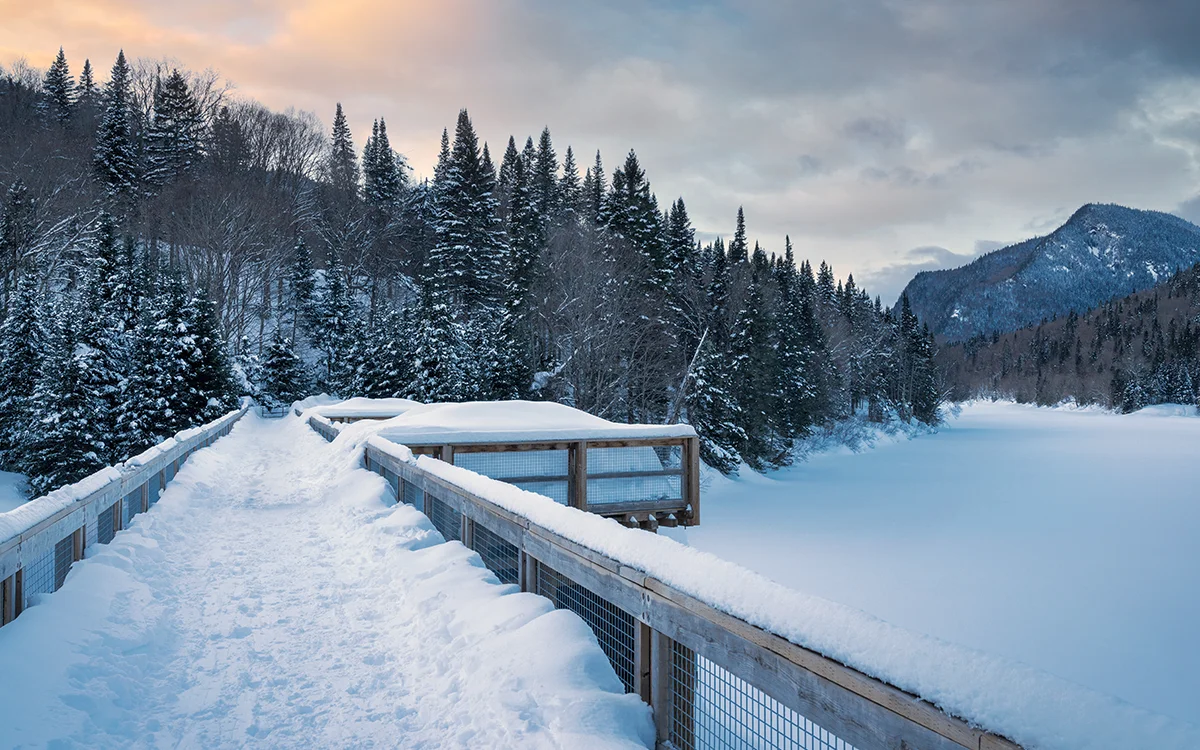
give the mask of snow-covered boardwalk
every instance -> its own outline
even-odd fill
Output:
[[[359,468],[360,456],[337,451],[297,420],[266,422],[247,415],[229,436],[193,456],[154,506],[111,543],[91,548],[87,560],[73,567],[63,587],[0,631],[0,747],[82,744],[89,747],[522,747],[646,747],[655,738],[649,708],[634,695],[627,695],[584,622],[542,598],[497,583],[474,554],[458,543],[445,544],[424,516],[410,506],[391,503],[384,479]]]

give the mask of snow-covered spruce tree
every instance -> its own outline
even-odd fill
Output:
[[[790,238],[785,241],[785,257],[777,275],[780,294],[780,313],[777,319],[777,337],[778,343],[777,362],[779,374],[778,391],[779,395],[778,420],[786,435],[792,437],[803,436],[818,419],[823,395],[821,368],[822,363],[817,354],[824,349],[823,335],[800,280],[800,273],[795,264]]]
[[[468,355],[462,329],[455,321],[445,295],[434,280],[423,284],[420,296],[413,357],[414,365],[411,397],[422,402],[463,401],[466,385],[464,376],[465,360]]]
[[[22,278],[16,294],[9,304],[8,312],[0,326],[0,448],[5,466],[16,467],[24,463],[23,453],[33,434],[34,396],[38,385],[41,366],[46,357],[45,343],[40,316],[41,299],[34,280],[27,276]]]
[[[775,349],[771,334],[772,327],[759,282],[752,278],[745,294],[745,299],[732,331],[729,344],[729,365],[735,397],[738,403],[744,440],[738,447],[741,457],[756,470],[780,463],[783,450],[779,440],[774,417],[776,408]]]
[[[331,146],[326,167],[329,181],[337,191],[347,195],[357,194],[360,176],[350,129],[340,102],[336,106],[332,129]]]
[[[60,46],[57,57],[46,72],[43,83],[43,108],[48,118],[62,125],[66,124],[70,120],[75,104],[75,85],[63,50]]]
[[[375,322],[368,326],[360,321],[358,326],[366,330],[354,331],[353,345],[350,357],[354,372],[352,393],[371,398],[388,398],[401,397],[410,390],[412,375],[411,326],[407,313],[389,309],[376,316]]]
[[[737,214],[735,231],[733,239],[729,242],[728,253],[731,264],[747,263],[749,258],[748,250],[746,226],[743,208],[739,206]]]
[[[274,336],[266,348],[262,365],[262,377],[261,402],[269,408],[285,407],[309,395],[311,388],[311,378],[303,361],[297,354],[290,339],[277,330]]]
[[[86,59],[74,91],[75,101],[81,109],[88,110],[96,106],[99,96],[99,90],[94,80],[94,71],[89,59]]]
[[[543,234],[556,221],[560,206],[560,196],[558,190],[558,169],[557,156],[554,150],[549,128],[545,127],[541,133],[538,144],[536,157],[532,164],[525,165],[529,175],[535,207],[541,221]]]
[[[96,138],[94,165],[96,173],[110,197],[134,195],[138,184],[137,153],[131,120],[130,105],[132,72],[122,50],[118,56],[103,94],[104,112]]]
[[[747,443],[747,437],[741,425],[744,420],[733,386],[728,379],[724,353],[710,340],[706,338],[700,349],[697,362],[690,372],[687,393],[687,419],[700,436],[700,456],[705,463],[726,474],[736,470],[740,462],[739,447]]]
[[[312,331],[316,327],[316,276],[309,251],[303,237],[298,237],[293,252],[288,278],[286,309],[289,315],[290,333],[289,338],[293,341],[297,340],[300,331]]]
[[[601,214],[602,222],[611,234],[626,240],[644,260],[652,275],[647,281],[652,286],[664,289],[668,286],[669,272],[662,229],[662,218],[655,198],[651,192],[649,183],[635,153],[631,150],[622,166],[614,174],[611,188],[605,196]]]
[[[434,184],[436,211],[434,228],[436,245],[429,253],[433,262],[448,271],[448,289],[453,300],[468,309],[483,309],[494,315],[503,288],[504,234],[498,216],[494,180],[483,168],[477,136],[466,110],[461,110],[452,147],[447,153],[445,137]]]
[[[146,136],[147,168],[146,180],[158,185],[170,184],[195,167],[200,159],[203,122],[198,104],[189,87],[186,77],[176,68],[165,79],[157,82],[154,93],[154,110]]]
[[[354,313],[346,284],[346,272],[335,249],[331,248],[327,257],[324,279],[314,307],[313,341],[320,353],[321,379],[320,386],[332,394],[349,395],[353,376],[349,355],[352,343],[351,334],[351,323]]]
[[[564,156],[562,168],[562,175],[557,186],[558,200],[558,216],[556,222],[558,226],[569,226],[577,220],[583,190],[576,160],[572,149],[569,145]]]
[[[107,463],[102,456],[107,452],[104,437],[99,432],[100,413],[104,406],[95,398],[87,383],[86,370],[90,365],[90,358],[79,341],[77,329],[84,310],[65,303],[52,317],[48,346],[34,397],[34,414],[27,451],[23,453],[20,468],[28,476],[31,493],[35,497],[62,486],[75,482],[104,467]]]
[[[172,399],[178,399],[181,372],[178,359],[170,355],[177,343],[171,320],[173,299],[161,292],[150,298],[132,337],[132,361],[125,394],[118,420],[118,428],[124,455],[134,455],[173,435],[179,425],[176,412],[183,406]]]
[[[99,407],[94,428],[104,441],[99,455],[107,464],[123,459],[117,421],[127,389],[126,377],[130,369],[130,335],[136,324],[140,300],[137,284],[137,271],[132,244],[119,242],[114,219],[106,215],[101,218],[98,235],[90,247],[82,280],[80,320],[73,330],[79,349],[77,356],[82,368],[82,381]]]
[[[235,381],[230,360],[220,334],[216,307],[202,287],[190,300],[185,311],[185,317],[189,323],[198,357],[190,371],[191,390],[195,392],[198,409],[191,413],[196,423],[204,423],[216,419],[237,406],[239,390]]]

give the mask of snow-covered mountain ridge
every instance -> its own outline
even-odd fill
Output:
[[[1086,204],[1056,231],[989,253],[961,268],[919,273],[905,288],[914,311],[939,337],[956,342],[975,335],[1010,331],[1073,311],[1083,313],[1108,300],[1148,288],[1176,271],[1200,262],[1200,228],[1174,215],[1107,204]]]

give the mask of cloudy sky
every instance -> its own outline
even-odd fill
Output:
[[[800,257],[825,258],[891,301],[914,270],[960,264],[976,254],[1051,229],[1085,202],[1113,202],[1200,217],[1200,4],[1192,0],[677,0],[666,2],[559,0],[212,0],[204,3],[175,0],[0,0],[0,62],[23,57],[43,68],[62,44],[76,73],[85,56],[105,72],[121,46],[131,56],[174,57],[190,68],[213,67],[237,85],[237,92],[270,105],[313,110],[328,124],[335,102],[345,104],[360,146],[373,117],[386,116],[394,145],[408,155],[418,174],[430,174],[440,132],[465,105],[483,137],[499,151],[510,133],[523,137],[549,124],[560,154],[571,144],[586,164],[599,147],[610,173],[630,147],[638,151],[661,203],[682,195],[703,235],[729,234],[738,205],[744,205],[751,234],[776,251],[790,233]]]

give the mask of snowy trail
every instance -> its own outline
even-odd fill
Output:
[[[0,632],[0,746],[42,745],[56,741],[87,746],[220,747],[643,747],[654,742],[648,707],[626,695],[583,622],[568,613],[553,611],[547,601],[495,583],[474,554],[458,543],[445,543],[421,513],[380,499],[390,491],[379,477],[357,468],[349,450],[331,447],[293,418],[271,423],[248,417],[226,438],[193,457],[150,513],[137,517],[133,527],[73,569],[64,586]]]

